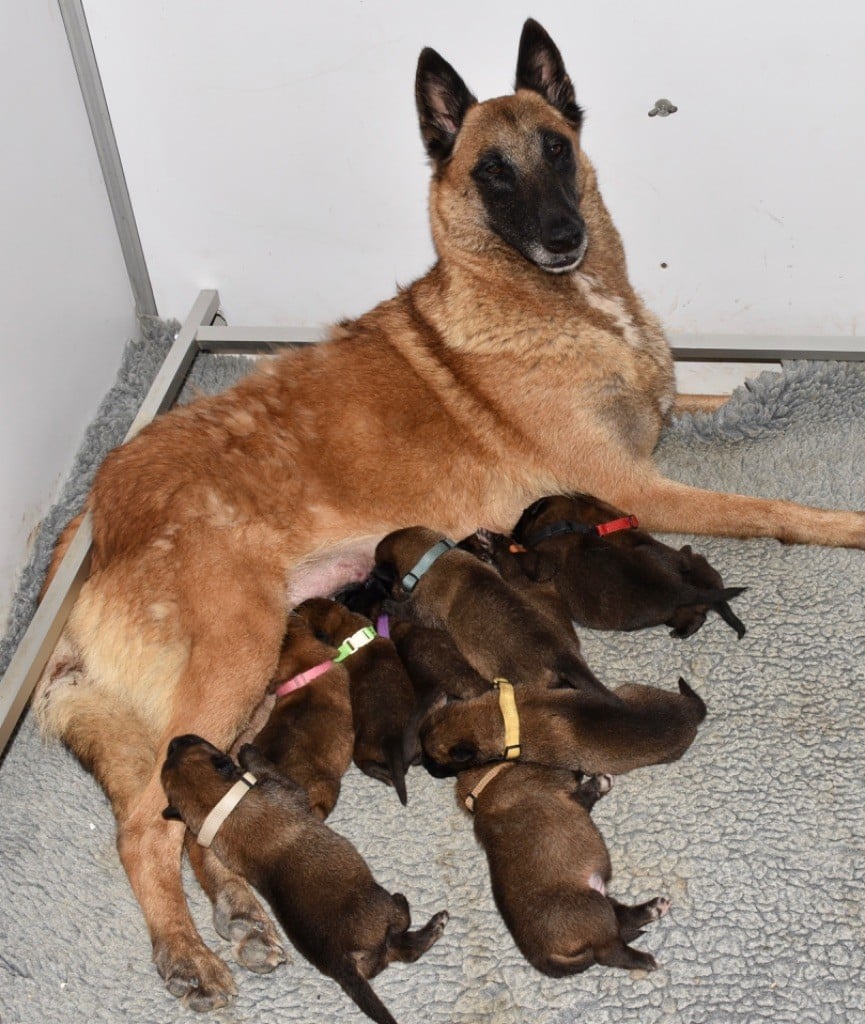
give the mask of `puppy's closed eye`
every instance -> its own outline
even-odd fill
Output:
[[[169,804],[162,812],[163,819],[168,820],[183,820],[181,815],[178,809],[170,805]]]
[[[222,777],[228,779],[232,778],[236,772],[236,768],[234,763],[228,755],[221,754],[217,754],[212,756],[212,762],[218,774]]]
[[[475,745],[467,743],[458,743],[451,748],[449,752],[449,758],[453,761],[459,763],[464,763],[470,761],[476,756],[477,750]]]

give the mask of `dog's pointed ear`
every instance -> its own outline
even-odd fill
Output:
[[[447,160],[451,154],[455,140],[466,113],[477,101],[453,67],[431,48],[426,48],[421,52],[418,62],[415,87],[415,94],[422,138],[428,155],[437,167]]]
[[[519,45],[515,89],[527,89],[537,92],[561,113],[573,128],[580,129],[583,118],[583,112],[576,102],[575,91],[558,49],[544,28],[534,19],[528,18],[524,25]]]

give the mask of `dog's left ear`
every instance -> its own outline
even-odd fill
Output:
[[[576,102],[574,87],[564,65],[560,52],[544,28],[534,19],[528,18],[524,25],[519,45],[515,89],[528,89],[538,93],[560,112],[574,129],[580,129],[583,118],[583,112]]]
[[[415,93],[422,137],[427,153],[437,168],[450,157],[454,143],[466,113],[477,101],[453,67],[434,50],[427,47],[420,54],[416,74]]]

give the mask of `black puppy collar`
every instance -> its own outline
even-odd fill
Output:
[[[594,525],[589,525],[575,521],[565,520],[558,521],[543,528],[524,542],[525,546],[530,548],[542,541],[558,535],[569,534],[586,534],[591,533],[599,536],[625,529],[633,529],[638,527],[637,516],[629,515],[608,522]]]

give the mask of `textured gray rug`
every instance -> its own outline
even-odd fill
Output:
[[[751,587],[735,604],[749,631],[741,642],[716,617],[688,641],[673,641],[663,628],[631,635],[582,634],[588,661],[609,685],[630,680],[672,687],[680,673],[707,699],[710,717],[683,761],[622,776],[594,812],[614,860],[613,896],[633,901],[667,893],[674,907],[636,943],[654,953],[663,966],[645,977],[598,967],[567,981],[542,977],[520,958],[491,901],[484,858],[473,839],[470,822],[454,802],[451,785],[413,769],[409,776],[409,808],[402,810],[391,791],[351,770],[331,823],[355,842],[384,886],[407,893],[417,922],[444,906],[452,915],[443,940],[415,965],[391,967],[374,986],[402,1024],[523,1024],[736,1024],[864,1021],[865,715],[861,693],[865,671],[865,552],[785,547],[774,541],[694,540],[730,583]],[[60,747],[43,745],[27,718],[0,769],[0,1017],[3,1023],[192,1021],[195,1017],[166,994],[150,962],[148,936],[115,853],[112,816],[97,786]],[[821,505],[865,508],[865,365],[799,363],[741,388],[718,416],[679,421],[663,438],[659,458],[670,475],[701,485],[788,497]],[[119,381],[89,433],[62,508],[52,513],[22,584],[0,656],[4,668],[26,622],[55,531],[80,501],[103,450],[119,440],[167,346],[165,325],[154,325],[149,340],[129,345]],[[235,970],[241,993],[231,1007],[204,1016],[217,1024],[364,1021],[340,990],[294,954],[292,962],[266,978]],[[224,386],[243,370],[238,359],[198,359],[193,383],[206,391]],[[190,904],[208,942],[228,954],[209,922],[208,908],[190,881]]]

